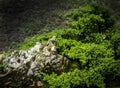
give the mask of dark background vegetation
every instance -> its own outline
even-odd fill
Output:
[[[5,51],[11,49],[18,43],[22,42],[25,38],[33,35],[38,34],[52,30],[56,28],[63,27],[63,26],[65,27],[67,26],[67,22],[65,16],[64,18],[63,13],[71,9],[76,8],[87,3],[84,2],[84,0],[0,0],[0,52]],[[102,4],[105,4],[111,8],[114,14],[112,15],[115,16],[118,21],[120,18],[120,1],[118,0],[104,0],[102,1],[98,1]],[[119,20],[118,23],[119,25]]]
[[[36,35],[34,34],[42,33],[43,29],[45,29],[45,31],[49,30],[53,30],[55,28],[60,26],[61,25],[65,24],[64,19],[66,19],[61,16],[64,11],[69,9],[72,8],[70,0],[67,1],[69,2],[62,0],[3,0],[1,1],[0,2],[0,51],[2,51],[8,49],[16,43],[22,42],[21,41],[25,38],[29,36]],[[76,0],[72,3],[76,5],[77,4],[77,0]],[[74,7],[76,7],[75,5]],[[66,5],[67,4],[69,5]]]

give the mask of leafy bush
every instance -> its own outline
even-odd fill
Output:
[[[57,74],[53,73],[50,75],[48,75],[44,74],[44,78],[43,80],[48,82],[50,87],[51,88],[76,88],[74,87],[83,88],[87,88],[94,85],[95,86],[97,86],[99,88],[105,88],[105,85],[103,80],[105,79],[99,74],[98,73],[91,70],[92,71],[80,70],[76,69],[72,72],[64,73],[58,76]]]
[[[99,88],[106,88],[106,84],[105,84],[108,80],[111,81],[109,80],[114,80],[116,76],[117,77],[119,76],[120,78],[120,71],[119,73],[120,68],[120,64],[119,60],[118,62],[113,60],[108,60],[107,58],[106,60],[97,66],[88,70],[81,70],[75,69],[74,71],[66,73],[62,73],[61,75],[56,75],[58,74],[53,73],[49,75],[48,74],[44,74],[44,78],[43,81],[47,82],[49,87],[52,88],[94,88],[92,87]]]
[[[112,58],[114,53],[112,49],[108,49],[108,48],[102,45],[94,44],[82,44],[79,46],[71,47],[71,49],[67,52],[69,53],[66,53],[68,57],[74,59],[78,59],[80,62],[82,66],[87,66],[89,62],[90,64],[91,62],[94,66],[95,63],[97,65],[97,61],[98,63],[99,59],[104,58],[104,59],[107,58]],[[94,63],[92,63],[93,61]]]
[[[79,40],[83,39],[82,36],[82,31],[81,30],[71,29],[68,29],[64,30],[64,31],[61,35],[62,38],[67,39],[75,40],[79,41]]]
[[[119,65],[120,65],[119,61],[115,61],[113,58],[116,56],[118,56],[119,48],[119,37],[115,37],[115,35],[112,36],[112,40],[114,40],[113,45],[115,50],[113,50],[111,41],[109,40],[111,35],[107,34],[108,33],[110,32],[114,24],[114,22],[110,15],[110,14],[107,8],[104,7],[96,4],[92,4],[85,7],[75,10],[71,13],[67,14],[67,16],[72,18],[74,21],[71,25],[73,29],[65,30],[59,37],[57,43],[57,49],[59,53],[65,56],[71,60],[71,63],[73,60],[73,63],[76,62],[75,70],[72,69],[72,72],[69,67],[67,73],[63,73],[60,75],[58,75],[54,73],[50,75],[46,74],[44,74],[44,78],[43,80],[49,84],[47,85],[51,88],[94,88],[92,87],[101,88],[105,88],[108,81],[108,79],[110,80],[116,79],[114,78],[118,76],[120,77],[120,71],[119,73],[120,68]],[[117,42],[118,46],[116,48],[116,44]],[[110,79],[108,77],[112,77]],[[113,53],[118,53],[116,54]]]
[[[82,43],[75,40],[70,40],[61,38],[57,40],[57,49],[59,53],[65,56],[69,56],[65,53],[69,53],[68,52],[71,48],[73,46],[77,46],[78,44],[78,46]]]
[[[100,25],[101,26],[100,24],[104,24],[104,19],[102,19],[100,15],[90,14],[87,15],[83,17],[79,17],[79,19],[75,22],[73,22],[72,27],[76,29],[82,29],[84,32],[89,33],[92,31],[93,32],[97,32],[101,30],[100,27],[101,29]]]
[[[72,22],[72,27],[76,29],[81,29],[85,31],[83,32],[87,32],[87,33],[92,31],[93,32],[105,32],[107,30],[112,28],[114,24],[114,21],[111,17],[111,15],[109,11],[105,6],[101,6],[95,3],[93,3],[89,5],[76,10],[66,15],[69,17],[73,18],[74,20],[73,24]]]
[[[111,38],[111,42],[112,42],[115,53],[115,59],[120,59],[120,29],[118,29],[120,28],[116,29],[115,33],[113,34]]]

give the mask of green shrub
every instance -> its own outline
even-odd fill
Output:
[[[75,69],[74,71],[66,73],[62,73],[62,74],[58,76],[57,74],[53,73],[50,75],[44,74],[44,78],[43,80],[48,82],[48,84],[50,87],[51,88],[77,88],[75,87],[82,88],[88,88],[92,87],[90,88],[94,87],[101,88],[105,88],[104,79],[101,75],[96,72],[92,70],[91,71],[81,70]]]
[[[71,47],[71,49],[66,53],[64,54],[67,54],[68,57],[74,59],[78,59],[82,65],[83,66],[85,66],[89,63],[93,61],[96,62],[101,58],[113,58],[114,51],[111,49],[109,49],[103,45],[100,45],[92,43],[93,44],[82,44],[79,46]]]
[[[116,77],[120,77],[120,61],[114,61],[113,59],[107,58],[104,61],[102,58],[101,62],[103,63],[96,65],[93,69],[93,67],[89,69],[85,70],[84,68],[84,70],[80,70],[76,69],[75,70],[71,72],[63,73],[60,75],[56,75],[58,74],[53,73],[49,75],[48,74],[44,74],[44,76],[43,81],[47,83],[50,88],[95,88],[93,87],[98,88],[106,88],[106,83],[107,85],[108,81],[114,80]]]
[[[79,9],[67,14],[67,16],[73,18],[74,20],[73,24],[72,22],[72,27],[76,29],[80,29],[87,33],[92,32],[90,31],[95,32],[105,32],[107,30],[111,29],[113,27],[114,23],[114,21],[111,17],[111,15],[109,11],[105,6],[101,6],[95,3],[93,3],[87,6],[83,7],[82,7]]]
[[[111,42],[107,39],[107,35],[102,33],[92,33],[88,35],[83,39],[81,41],[85,43],[89,43],[102,44],[106,44],[107,46],[111,46]]]
[[[83,39],[82,36],[82,31],[81,30],[71,29],[68,29],[64,30],[64,31],[61,35],[62,38],[66,39],[75,40],[79,41],[79,40]]]
[[[115,59],[120,59],[120,28],[118,28],[115,32],[115,34],[114,32],[111,38],[111,42],[112,42],[115,53]]]
[[[72,28],[78,29],[82,29],[84,33],[85,32],[88,33],[95,32],[99,32],[97,31],[101,32],[101,29],[100,29],[102,25],[100,24],[104,24],[104,19],[102,19],[100,15],[91,14],[87,14],[87,15],[83,17],[79,17],[79,19],[77,21],[72,23]]]
[[[68,52],[71,48],[73,46],[77,46],[78,44],[78,46],[82,43],[75,40],[73,40],[69,39],[71,40],[60,38],[58,38],[57,43],[57,49],[59,53],[65,56],[69,56],[65,53],[69,53]]]

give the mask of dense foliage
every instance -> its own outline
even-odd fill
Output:
[[[109,10],[105,7],[97,4],[92,4],[90,5],[89,5],[73,11],[67,14],[67,16],[73,19],[73,21],[70,25],[71,29],[67,29],[63,32],[58,40],[57,44],[59,53],[65,56],[71,60],[71,63],[75,61],[77,66],[72,69],[72,66],[68,68],[68,72],[63,72],[63,74],[59,75],[53,73],[50,75],[46,74],[46,76],[44,73],[44,78],[43,80],[47,82],[49,87],[52,88],[94,88],[92,87],[100,88],[104,88],[109,85],[105,84],[111,80],[115,80],[116,77],[120,77],[120,69],[119,65],[120,65],[119,55],[120,51],[119,42],[119,33],[120,35],[119,29],[115,31],[111,30],[114,28],[114,21],[110,14]]]
[[[99,4],[94,3],[70,12],[65,15],[71,19],[72,19],[72,22],[70,23],[70,27],[67,29],[56,30],[52,32],[41,35],[37,35],[30,39],[27,39],[26,41],[19,45],[17,47],[18,50],[23,49],[27,49],[33,46],[35,43],[39,41],[44,43],[45,42],[50,38],[53,36],[57,36],[57,47],[58,53],[63,55],[67,57],[70,61],[70,62],[69,66],[65,72],[62,72],[62,74],[58,74],[53,72],[52,74],[43,74],[44,78],[43,79],[44,84],[45,82],[45,87],[52,88],[94,88],[92,87],[99,88],[105,88],[109,82],[109,81],[117,79],[116,78],[116,77],[120,78],[120,36],[120,32],[119,28],[114,28],[114,21],[109,11],[106,7],[98,5]]]

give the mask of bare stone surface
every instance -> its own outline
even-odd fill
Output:
[[[49,39],[47,43],[45,44],[44,45],[38,42],[37,41],[36,45],[28,50],[22,50],[18,52],[14,51],[10,56],[5,58],[3,61],[3,63],[5,66],[4,70],[7,72],[7,71],[12,70],[17,73],[25,74],[22,76],[28,76],[26,77],[34,76],[41,77],[41,72],[45,72],[49,73],[53,71],[58,72],[59,72],[64,69],[65,69],[68,64],[68,62],[69,62],[67,58],[62,56],[57,53],[56,47],[55,43],[56,45],[56,36],[54,36],[50,39]]]

